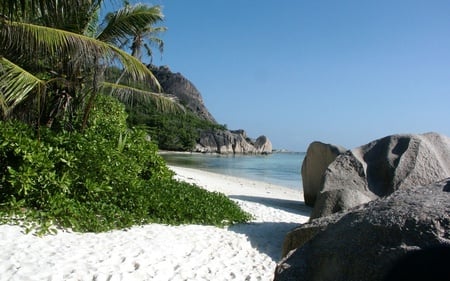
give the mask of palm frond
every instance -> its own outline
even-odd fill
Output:
[[[168,28],[163,26],[159,26],[157,27],[152,27],[150,32],[153,34],[163,33],[167,31],[168,29]]]
[[[114,13],[109,14],[107,18],[107,25],[97,37],[99,40],[116,44],[118,39],[133,36],[148,26],[154,24],[159,21],[162,21],[164,17],[159,6],[149,6],[141,4],[138,4],[133,6],[127,6]]]
[[[125,52],[120,49],[113,46],[109,46],[114,50],[115,50],[115,54],[119,59],[124,67],[126,73],[131,74],[133,78],[134,78],[140,81],[146,81],[146,77],[150,78],[151,83],[155,86],[158,92],[161,92],[162,89],[158,81],[151,71],[138,59],[132,56]]]
[[[8,0],[0,0],[0,10],[1,16],[5,18],[14,19],[18,18],[21,14],[25,13],[28,7],[27,2],[29,1],[23,0],[18,0],[14,1]]]
[[[81,33],[89,37],[95,37],[97,33],[99,24],[99,17],[100,9],[95,10],[90,16],[89,20],[85,27],[83,32]]]
[[[151,101],[156,103],[158,109],[165,112],[185,112],[185,108],[180,104],[176,100],[176,98],[166,95],[136,88],[126,85],[107,82],[103,82],[102,85],[103,88],[109,90],[110,95],[115,97],[124,103],[128,105],[132,106],[134,102],[147,102]]]
[[[0,57],[0,92],[1,98],[0,102],[4,116],[7,116],[12,109],[21,102],[28,97],[30,93],[34,92],[38,94],[45,88],[45,81],[41,80],[35,76],[3,57]]]
[[[82,58],[87,62],[86,67],[90,67],[94,57],[111,65],[117,58],[124,68],[134,79],[142,81],[150,81],[159,91],[161,88],[157,80],[149,69],[138,60],[124,51],[112,45],[102,41],[82,35],[54,28],[24,23],[8,21],[4,21],[0,33],[0,47],[3,43],[4,48],[0,48],[0,55],[6,55],[16,53],[29,58],[33,58],[37,53],[51,57],[57,54],[61,56]]]
[[[148,50],[147,51],[151,53],[151,51],[149,51],[150,46],[154,46],[153,45],[157,46],[160,53],[162,54],[164,50],[164,41],[161,39],[156,37],[152,37],[148,39],[148,41],[150,44],[151,45],[145,44],[144,43],[144,47]]]
[[[100,7],[103,0],[80,0],[72,1],[50,0],[30,0],[36,3],[31,5],[36,7],[36,9],[39,13],[35,20],[31,21],[34,23],[46,26],[65,30],[81,34],[84,32],[86,27],[91,20],[93,15]]]

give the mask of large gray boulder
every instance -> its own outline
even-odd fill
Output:
[[[321,217],[362,204],[380,197],[386,196],[397,190],[416,185],[426,185],[450,176],[450,138],[434,133],[429,133],[420,135],[406,134],[389,136],[372,142],[363,146],[348,151],[344,154],[339,155],[328,167],[324,174],[321,190],[317,197],[312,213],[311,218]]]
[[[386,274],[405,254],[432,247],[450,245],[450,177],[442,181],[423,187],[418,186],[400,189],[389,196],[375,200],[347,211],[334,214],[330,216],[314,220],[295,229],[288,235],[292,237],[304,235],[303,239],[297,239],[298,245],[294,245],[291,240],[284,242],[292,244],[284,250],[290,253],[276,266],[275,281],[309,280],[332,281],[351,281],[355,280],[378,281],[383,280]],[[425,280],[436,280],[427,278]]]
[[[267,137],[263,135],[263,136],[258,137],[253,144],[256,153],[265,154],[273,153],[272,152],[273,149],[271,141]]]
[[[309,145],[304,159],[302,164],[301,171],[304,200],[306,205],[313,207],[315,203],[317,195],[320,191],[323,177],[323,175],[329,164],[335,160],[337,156],[348,150],[343,147],[335,145],[322,143],[322,142],[315,141]]]

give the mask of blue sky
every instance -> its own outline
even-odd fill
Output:
[[[229,129],[245,129],[251,137],[267,135],[275,147],[304,152],[312,140],[338,144],[348,148],[360,146],[372,140],[396,133],[421,133],[433,131],[450,136],[450,1],[384,0],[373,1],[365,0],[190,0],[156,0],[145,4],[162,5],[165,18],[164,25],[169,29],[162,37],[166,46],[161,60],[156,53],[154,63],[158,65],[168,65],[172,71],[181,73],[193,83],[201,93],[207,107],[219,123],[227,125]]]

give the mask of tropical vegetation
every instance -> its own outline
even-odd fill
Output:
[[[198,187],[173,180],[173,175],[157,152],[157,146],[149,140],[146,131],[127,127],[124,105],[117,100],[128,101],[132,99],[152,100],[165,109],[176,108],[171,100],[162,95],[160,85],[151,72],[140,60],[142,48],[150,50],[152,41],[162,51],[163,44],[153,36],[166,29],[153,27],[164,19],[160,7],[154,6],[125,4],[123,8],[107,15],[103,23],[98,22],[103,0],[64,1],[54,0],[0,0],[0,106],[1,110],[0,133],[0,215],[3,222],[23,223],[45,233],[54,225],[81,231],[100,231],[151,222],[174,223],[199,223],[219,225],[249,220],[249,216],[225,196],[199,189]],[[119,69],[114,81],[106,72],[112,69]]]
[[[225,125],[221,125],[201,118],[193,112],[188,109],[182,114],[172,111],[164,111],[158,110],[157,104],[153,101],[145,101],[127,107],[127,111],[129,115],[128,121],[131,126],[144,126],[145,130],[152,136],[152,140],[156,143],[160,149],[172,151],[193,151],[197,142],[200,137],[201,130],[213,130],[215,129],[226,130]]]

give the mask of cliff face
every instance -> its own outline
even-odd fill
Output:
[[[250,139],[243,130],[230,131],[226,130],[201,130],[200,136],[194,149],[197,152],[211,153],[232,154],[236,153],[241,154],[267,154],[272,153],[272,145],[269,139],[265,136],[261,136],[254,140]],[[216,120],[208,110],[204,104],[201,94],[191,82],[179,73],[174,73],[166,66],[149,66],[152,72],[158,80],[162,87],[165,93],[176,97],[180,103],[195,113],[200,118],[211,122],[217,124]]]
[[[166,66],[162,66],[158,67],[149,67],[159,82],[163,89],[165,93],[177,97],[182,104],[197,114],[201,118],[212,122],[217,123],[213,116],[208,110],[204,104],[201,94],[191,82],[179,73],[174,73]]]

